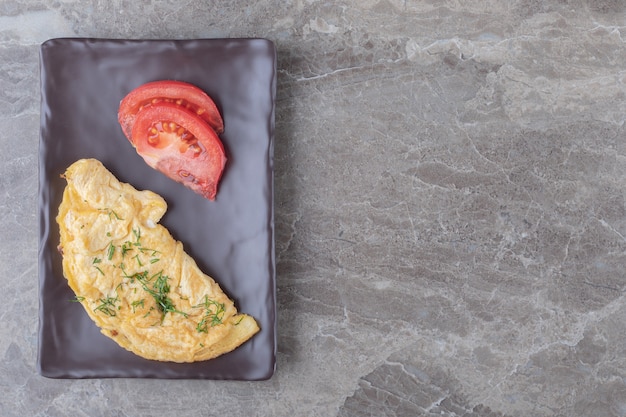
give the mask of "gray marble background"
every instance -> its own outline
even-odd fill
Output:
[[[617,0],[474,0],[348,0],[188,1],[125,0],[0,0],[0,205],[1,209],[0,416],[362,416],[626,416],[626,134],[626,4]],[[278,359],[276,376],[265,382],[125,380],[48,380],[36,374],[38,311],[37,247],[38,243],[37,191],[39,108],[38,49],[43,41],[56,37],[173,38],[266,37],[278,47],[278,81],[276,121],[276,243],[278,298]]]

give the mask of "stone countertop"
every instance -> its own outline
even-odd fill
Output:
[[[626,137],[623,124],[626,112],[626,7],[621,1],[601,0],[480,2],[373,0],[315,1],[217,1],[134,1],[0,1],[0,180],[2,245],[0,259],[4,306],[0,315],[0,416],[114,416],[207,415],[254,416],[626,416]],[[278,320],[277,372],[265,382],[127,379],[50,380],[36,372],[38,313],[38,236],[39,44],[55,37],[135,38],[139,39],[261,37],[275,41],[278,53],[275,160],[275,207]]]

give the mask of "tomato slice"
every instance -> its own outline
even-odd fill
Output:
[[[138,153],[148,165],[210,200],[214,200],[217,192],[217,187],[225,166],[226,158],[222,143],[214,130],[194,113],[176,104],[167,102],[158,102],[145,107],[137,112],[131,134],[132,142]]]
[[[211,126],[217,134],[222,134],[224,127],[222,118],[214,102],[206,93],[196,86],[185,82],[169,80],[147,82],[131,91],[120,103],[118,114],[118,120],[126,137],[132,142],[132,130],[137,114],[141,109],[162,102],[172,103],[193,112]]]

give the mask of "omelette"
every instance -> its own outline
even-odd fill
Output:
[[[146,359],[173,362],[193,362],[211,359],[235,349],[260,330],[254,317],[238,312],[233,302],[213,279],[202,272],[192,258],[184,251],[182,243],[174,239],[166,228],[158,223],[167,210],[166,202],[160,195],[148,190],[139,191],[129,184],[122,183],[96,159],[81,159],[71,165],[63,175],[67,182],[57,218],[60,230],[59,250],[62,256],[63,273],[76,298],[104,335],[110,338],[122,347]]]

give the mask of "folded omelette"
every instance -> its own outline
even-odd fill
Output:
[[[255,319],[249,315],[238,313],[233,303],[212,278],[202,273],[194,261],[183,249],[182,243],[174,239],[164,226],[157,224],[168,208],[163,198],[151,191],[139,191],[130,185],[119,181],[96,159],[81,159],[70,166],[63,176],[67,181],[57,219],[60,230],[60,247],[64,274],[71,288],[89,316],[104,334],[126,349],[146,359],[176,362],[190,362],[207,360],[233,350],[252,337],[259,329]]]

